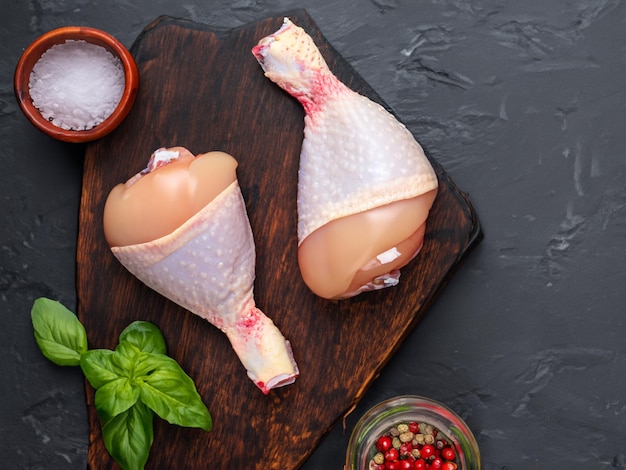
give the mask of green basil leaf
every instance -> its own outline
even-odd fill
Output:
[[[155,372],[160,366],[160,361],[154,361],[153,359],[154,353],[140,352],[137,356],[134,365],[133,375],[134,379],[140,383],[143,381],[147,380],[148,376]]]
[[[160,417],[172,424],[189,427],[195,427],[210,431],[212,427],[212,420],[208,410],[197,391],[193,380],[189,377],[175,360],[167,356],[158,354],[147,354],[140,357],[156,366],[153,372],[142,378],[140,385],[141,391],[140,396],[142,401]]]
[[[112,360],[113,351],[105,349],[97,349],[95,350],[89,350],[82,355],[80,361],[80,365],[84,375],[94,389],[98,389],[107,383],[124,376],[124,371],[115,365]]]
[[[152,323],[144,321],[135,321],[120,333],[120,342],[126,341],[132,344],[141,351],[155,353],[166,354],[167,350],[164,337],[158,327]]]
[[[62,366],[79,366],[80,357],[87,349],[87,338],[84,326],[80,322],[74,313],[58,302],[45,298],[39,298],[34,301],[31,313],[35,339],[44,356],[56,364]]]
[[[139,401],[134,406],[110,419],[103,420],[102,427],[102,434],[105,447],[111,456],[123,470],[143,470],[148,459],[151,446],[153,442],[153,412]]]
[[[113,364],[117,367],[125,371],[129,377],[134,369],[137,357],[140,352],[138,348],[132,344],[126,341],[121,341],[116,347],[114,353],[111,358]]]
[[[106,417],[113,417],[127,410],[137,403],[140,396],[140,387],[127,377],[120,377],[105,384],[96,390],[94,403],[98,413]]]

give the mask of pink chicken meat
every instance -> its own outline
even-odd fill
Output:
[[[221,152],[212,152],[195,157],[183,147],[156,150],[145,170],[112,190],[105,205],[104,218],[105,235],[113,253],[123,266],[145,284],[165,297],[205,319],[225,333],[251,380],[266,394],[274,388],[293,383],[299,374],[289,343],[271,320],[256,307],[253,292],[255,273],[255,245],[244,202],[235,174],[236,162],[231,156]],[[169,211],[174,220],[167,221]]]
[[[278,31],[260,40],[252,51],[268,78],[299,100],[305,111],[305,125],[298,180],[298,262],[304,281],[316,294],[329,299],[348,298],[363,292],[393,286],[399,282],[399,270],[416,256],[423,244],[426,220],[436,195],[438,186],[437,176],[421,147],[404,125],[382,107],[350,89],[332,74],[311,36],[286,18]]]

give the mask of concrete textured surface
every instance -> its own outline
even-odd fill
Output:
[[[159,15],[169,15],[221,27],[234,27],[297,8],[306,8],[327,38],[382,97],[474,203],[486,237],[382,373],[352,414],[329,434],[304,466],[305,470],[341,468],[350,431],[359,416],[372,405],[391,396],[410,393],[431,397],[446,403],[464,417],[477,436],[485,469],[626,469],[626,322],[624,318],[626,245],[626,82],[626,3],[615,0],[531,0],[523,2],[495,0],[350,0],[346,1],[216,0],[0,0],[0,189],[2,216],[0,227],[0,469],[86,469],[88,427],[81,371],[54,366],[41,355],[33,339],[30,311],[34,298],[47,295],[75,308],[75,257],[83,147],[51,140],[31,126],[21,112],[13,94],[12,75],[21,53],[39,34],[64,25],[87,25],[108,31],[129,47],[143,28]]]

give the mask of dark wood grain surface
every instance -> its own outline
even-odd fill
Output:
[[[438,164],[434,164],[440,180],[440,191],[429,219],[425,244],[419,256],[403,269],[399,286],[363,295],[347,301],[326,301],[315,296],[304,286],[298,271],[296,253],[296,194],[298,158],[303,135],[303,111],[298,103],[265,78],[250,50],[260,38],[276,30],[283,21],[280,15],[233,31],[216,31],[202,25],[165,17],[159,18],[144,30],[131,49],[140,69],[140,91],[134,108],[122,126],[105,138],[86,147],[77,254],[78,313],[87,330],[91,348],[114,348],[121,330],[134,320],[152,321],[163,331],[170,353],[194,380],[215,421],[212,433],[178,427],[156,420],[154,442],[147,468],[188,469],[225,468],[291,469],[302,465],[321,439],[358,401],[443,288],[454,271],[481,238],[479,225],[470,203]],[[247,207],[257,248],[255,296],[258,306],[272,318],[292,344],[301,374],[296,383],[263,395],[248,378],[224,335],[210,324],[152,292],[132,276],[111,256],[102,232],[103,205],[110,189],[145,167],[148,157],[157,147],[183,145],[196,154],[212,150],[225,150],[239,161],[238,176]],[[380,102],[379,97],[330,46],[305,11],[299,10],[288,15],[312,35],[335,74],[352,88]],[[90,429],[89,466],[94,469],[117,468],[105,451],[93,403],[93,390],[86,384]]]

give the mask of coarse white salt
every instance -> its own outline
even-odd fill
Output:
[[[111,115],[119,103],[123,93],[125,84],[125,74],[120,59],[103,47],[83,40],[68,40],[64,43],[54,45],[44,53],[34,66],[29,78],[30,95],[34,105],[44,117],[58,127],[68,130],[88,130],[98,125]]]

